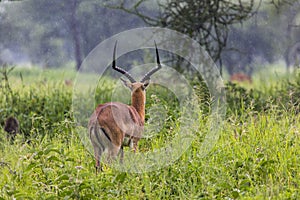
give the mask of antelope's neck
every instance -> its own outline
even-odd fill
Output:
[[[132,105],[136,110],[140,116],[143,122],[144,122],[145,118],[145,94],[144,92],[140,92],[142,93],[132,94]]]

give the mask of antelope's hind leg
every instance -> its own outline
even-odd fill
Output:
[[[99,168],[102,172],[102,167],[100,163],[101,159],[101,157],[105,149],[105,145],[103,143],[101,139],[101,136],[98,130],[97,131],[97,127],[92,127],[90,130],[90,137],[93,147],[94,151],[94,155],[96,162],[95,169],[96,167],[96,175],[98,171]]]
[[[122,147],[123,146],[117,146],[113,144],[112,143],[109,149],[108,148],[107,162],[110,163],[113,161],[115,161],[117,157],[119,154],[119,153],[123,152]]]
[[[118,154],[120,157],[120,163],[123,164],[124,156],[124,154],[123,145],[122,145]]]
[[[95,166],[96,174],[96,176],[99,170],[102,171],[103,171],[102,166],[100,162],[101,160],[101,156],[103,152],[104,151],[100,148],[102,147],[94,147],[94,154],[96,162]]]
[[[130,146],[131,150],[132,148],[135,154],[138,149],[138,144],[139,138],[133,138],[131,141]]]

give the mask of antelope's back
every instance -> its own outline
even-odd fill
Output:
[[[142,121],[140,116],[134,107],[122,103],[116,102],[107,103],[98,105],[96,109],[92,115],[89,122],[89,128],[97,124],[106,131],[107,135],[110,137],[112,142],[118,144],[123,141],[124,137],[126,136],[140,138],[143,130],[144,122]]]

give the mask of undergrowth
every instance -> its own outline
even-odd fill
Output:
[[[39,82],[28,85],[22,84],[17,87],[10,87],[9,76],[9,68],[2,68],[1,90],[0,99],[5,99],[0,102],[1,123],[2,127],[6,117],[11,116],[17,117],[20,123],[21,131],[13,143],[7,142],[6,134],[1,128],[0,133],[0,199],[299,199],[300,174],[299,105],[300,77],[298,73],[293,79],[281,83],[282,85],[267,92],[257,89],[248,90],[235,84],[227,83],[227,113],[220,136],[208,155],[203,156],[201,152],[203,143],[203,134],[210,131],[205,120],[209,110],[209,103],[201,107],[202,113],[198,121],[200,129],[194,133],[195,137],[187,151],[183,153],[179,159],[163,168],[141,174],[121,172],[107,166],[101,174],[95,175],[94,160],[93,155],[81,143],[71,111],[72,97],[72,88],[65,85],[63,81],[53,82]],[[173,95],[162,89],[149,86],[146,106],[149,113],[155,113],[150,107],[163,107],[166,111],[163,126],[153,138],[141,140],[139,144],[140,151],[146,151],[161,147],[175,135],[180,134],[176,128],[180,118],[180,110],[177,109],[178,103]],[[96,98],[101,98],[101,101],[109,101],[112,80],[106,79],[97,90]],[[198,96],[200,102],[210,101],[207,89],[200,84],[194,86],[195,92]],[[153,119],[148,113],[146,125],[150,127]],[[3,78],[5,72],[8,78]]]

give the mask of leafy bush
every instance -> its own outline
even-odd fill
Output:
[[[235,83],[228,82],[226,85],[226,96],[227,106],[228,116],[235,115],[241,115],[248,112],[247,111],[247,110],[258,111],[264,111],[268,109],[268,101],[269,101],[263,94],[263,93],[257,90],[253,89],[248,90],[241,86]]]
[[[46,134],[53,135],[53,128],[56,123],[63,121],[66,119],[71,119],[71,114],[70,110],[72,101],[71,89],[67,87],[61,82],[57,83],[51,83],[41,82],[28,86],[21,86],[20,88],[12,90],[8,79],[2,79],[2,85],[6,86],[1,88],[0,99],[2,99],[0,106],[0,112],[2,117],[0,120],[0,124],[4,124],[5,119],[10,116],[14,116],[20,121],[21,133],[28,137],[28,136],[35,137],[39,135],[44,135]],[[11,69],[7,70],[11,72]]]
[[[277,105],[279,105],[283,110],[287,110],[291,112],[298,113],[300,112],[300,71],[298,70],[293,74],[295,75],[291,75],[290,79],[287,80],[281,83],[283,84],[275,90],[273,91],[273,95]]]
[[[288,110],[295,113],[299,113],[300,105],[300,98],[299,100],[300,92],[300,73],[296,73],[296,76],[292,77],[288,80],[283,80],[276,85],[276,87],[270,88],[266,91],[262,91],[259,89],[247,89],[235,83],[228,82],[226,85],[226,96],[228,112],[228,116],[235,115],[233,114],[241,115],[248,112],[246,111],[261,112],[268,112],[275,109],[278,113]]]

